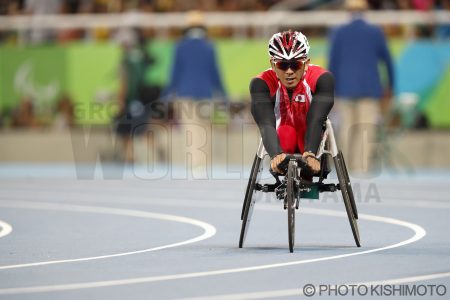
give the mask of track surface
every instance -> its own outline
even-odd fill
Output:
[[[240,215],[246,180],[142,180],[130,176],[122,180],[78,180],[73,176],[46,168],[43,177],[35,170],[29,174],[17,172],[10,166],[0,171],[0,299],[263,299],[305,299],[301,292],[306,284],[325,285],[364,283],[371,284],[428,284],[445,285],[447,296],[425,296],[416,299],[444,299],[450,295],[450,177],[445,172],[429,177],[384,175],[368,180],[353,178],[360,217],[361,248],[355,247],[341,198],[333,194],[323,194],[318,201],[302,201],[297,217],[295,253],[288,253],[287,214],[280,203],[267,196],[257,202],[244,249],[237,248],[241,223]],[[366,295],[363,299],[398,298]],[[332,296],[338,299],[345,296]]]

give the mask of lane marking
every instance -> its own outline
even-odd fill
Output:
[[[0,266],[0,270],[12,269],[66,263],[95,260],[145,253],[189,244],[201,241],[210,238],[216,234],[216,228],[209,224],[195,219],[172,215],[157,213],[134,210],[92,206],[68,205],[44,203],[45,202],[32,203],[25,201],[1,201],[0,206],[9,207],[31,209],[51,210],[93,213],[108,214],[135,217],[156,219],[176,222],[188,224],[202,228],[204,231],[202,235],[184,241],[156,247],[134,251],[125,252],[105,255],[81,258],[49,261],[21,264]]]
[[[276,298],[292,296],[303,296],[304,294],[302,288],[293,289],[275,290],[257,292],[243,293],[229,294],[206,296],[202,297],[180,298],[175,299],[182,300],[232,300],[255,299]],[[365,286],[374,285],[392,285],[425,281],[442,278],[450,277],[450,272],[445,272],[441,273],[436,273],[424,275],[409,277],[391,279],[385,280],[364,282],[360,283],[356,283],[342,284],[347,286],[356,285],[367,285]],[[318,289],[318,286],[315,286],[316,290]],[[355,294],[357,297],[358,295],[356,292]]]
[[[1,238],[11,233],[12,231],[12,226],[5,222],[0,220],[0,238]]]
[[[426,231],[419,225],[397,219],[378,216],[365,214],[359,214],[360,219],[371,221],[380,222],[396,225],[408,228],[414,231],[414,235],[410,238],[401,242],[383,247],[367,250],[332,256],[281,263],[268,264],[237,268],[223,269],[212,271],[197,272],[180,274],[156,276],[131,278],[127,279],[111,280],[92,282],[86,282],[56,285],[50,285],[10,288],[0,289],[0,294],[20,294],[29,293],[50,292],[94,288],[116,286],[143,283],[157,282],[180,279],[195,278],[245,272],[270,269],[331,260],[378,252],[403,246],[417,241],[421,239],[426,235]],[[346,213],[331,210],[307,208],[303,208],[303,212],[306,213],[342,217],[347,217]],[[264,205],[258,206],[264,209]],[[275,207],[269,207],[271,211]]]

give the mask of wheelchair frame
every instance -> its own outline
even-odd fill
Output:
[[[271,172],[276,181],[274,184],[265,184],[263,185],[259,183],[262,170],[262,162],[267,153],[264,147],[261,138],[253,163],[244,199],[241,215],[242,223],[239,242],[239,248],[242,248],[247,234],[256,200],[256,193],[261,192],[275,192],[276,196],[278,200],[283,200],[284,206],[288,213],[288,233],[289,247],[291,254],[294,250],[295,232],[295,210],[298,209],[301,196],[301,192],[305,192],[309,191],[313,188],[317,188],[319,192],[334,192],[341,190],[348,218],[354,239],[357,246],[361,246],[358,226],[357,224],[358,214],[350,180],[342,152],[338,149],[331,121],[328,118],[324,123],[324,129],[322,139],[316,156],[321,162],[321,172],[315,176],[320,179],[316,182],[309,182],[304,180],[300,175],[302,169],[306,171],[306,164],[302,159],[300,154],[288,155],[288,162],[287,173],[281,181],[278,177],[281,175]],[[328,173],[327,154],[333,158],[339,183],[324,183]]]

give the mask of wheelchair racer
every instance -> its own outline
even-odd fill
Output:
[[[314,173],[318,173],[320,169],[320,162],[316,157],[316,153],[320,144],[323,124],[334,103],[334,79],[330,72],[316,65],[311,64],[308,55],[310,46],[306,37],[301,32],[288,30],[274,34],[270,39],[268,49],[271,67],[253,78],[250,83],[251,105],[251,110],[253,117],[259,128],[264,146],[271,159],[271,167],[275,172],[284,173],[277,167],[286,158],[286,154],[301,153],[304,160]]]

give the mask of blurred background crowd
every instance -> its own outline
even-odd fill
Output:
[[[10,15],[28,13],[45,13],[49,14],[54,13],[62,13],[66,14],[81,13],[118,13],[130,10],[136,10],[148,12],[181,12],[195,9],[205,11],[262,11],[282,9],[299,10],[322,9],[337,9],[341,8],[342,1],[337,0],[301,1],[271,0],[66,0],[56,1],[44,0],[38,1],[28,0],[1,0],[0,13]],[[379,9],[428,10],[439,9],[446,5],[445,0],[367,0],[370,9],[379,10]]]
[[[350,20],[344,0],[84,0],[0,0],[0,126],[4,133],[15,128],[74,128],[85,125],[109,128],[113,126],[119,135],[130,136],[138,124],[149,123],[164,124],[183,123],[182,118],[176,118],[175,100],[211,100],[208,121],[231,126],[235,123],[252,122],[249,110],[248,84],[251,78],[268,67],[267,40],[274,32],[287,29],[300,30],[308,36],[311,46],[311,62],[329,68],[331,35],[336,28]],[[383,30],[393,62],[393,74],[380,67],[381,81],[393,84],[389,95],[394,100],[382,119],[390,128],[440,130],[450,128],[450,67],[450,23],[449,18],[450,0],[366,0],[364,4],[369,23],[373,22]],[[189,38],[205,40],[202,46],[189,45]],[[184,60],[191,62],[188,72],[183,72]],[[194,78],[202,78],[200,84],[196,83]],[[307,17],[314,12],[315,20]],[[296,13],[300,22],[296,25]]]

